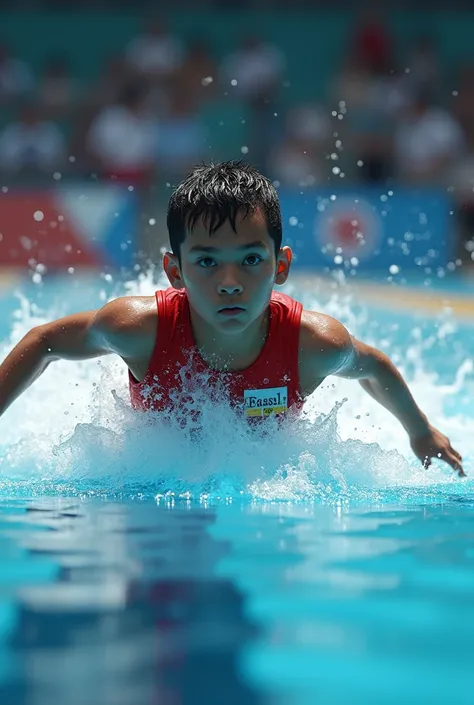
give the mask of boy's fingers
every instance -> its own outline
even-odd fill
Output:
[[[456,450],[449,448],[451,449],[437,454],[437,457],[441,459],[447,463],[454,471],[458,473],[459,477],[467,477],[462,466],[462,457]],[[425,469],[430,467],[432,463],[431,457],[425,456],[424,458],[420,458],[422,462]]]
[[[464,477],[466,476],[461,463],[461,456],[455,452],[451,452],[446,454],[445,459],[448,464],[458,473],[459,477]]]
[[[458,452],[450,446],[449,450],[450,450],[453,455],[457,458],[459,462],[462,462],[462,457],[459,452]]]

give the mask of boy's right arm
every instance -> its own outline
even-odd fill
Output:
[[[70,315],[52,322],[37,326],[28,332],[9,354],[0,366],[0,416],[10,406],[12,402],[38,378],[52,361],[60,359],[81,360],[92,358],[111,353],[115,353],[126,359],[140,354],[140,351],[130,349],[140,344],[136,334],[140,327],[140,319],[143,308],[142,297],[123,297],[110,302],[100,309]]]

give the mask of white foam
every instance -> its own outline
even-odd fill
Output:
[[[286,422],[282,428],[268,423],[265,434],[251,432],[224,404],[208,404],[198,399],[205,423],[197,439],[195,430],[182,430],[179,420],[132,413],[129,407],[126,370],[121,361],[108,357],[97,360],[54,363],[1,418],[0,493],[5,494],[54,492],[148,494],[205,498],[244,497],[256,500],[316,500],[337,502],[366,497],[378,498],[391,489],[403,491],[418,487],[428,492],[443,486],[451,492],[465,492],[467,487],[442,466],[424,470],[411,453],[406,433],[397,421],[361,389],[357,382],[330,378],[309,399],[303,419]],[[420,328],[406,345],[392,323],[379,316],[375,326],[370,312],[352,300],[342,287],[314,294],[307,284],[287,289],[307,306],[341,318],[353,334],[373,344],[390,346],[390,355],[400,361],[400,369],[406,373],[416,399],[429,414],[432,423],[448,434],[466,458],[466,468],[469,473],[474,445],[474,424],[472,417],[473,368],[469,356],[460,352],[456,321],[444,319],[433,323],[428,337]],[[19,292],[18,307],[0,351],[3,357],[31,326],[67,313],[64,307],[78,311],[83,305],[80,287],[76,296],[70,277],[62,283],[42,285],[42,308],[31,304],[31,288]],[[102,305],[104,299],[126,293],[149,294],[166,282],[142,276],[136,281],[112,285],[105,292],[103,278],[87,282],[96,306]],[[457,346],[461,363],[445,371],[443,384],[437,384],[438,366],[447,361],[431,354],[440,340]]]

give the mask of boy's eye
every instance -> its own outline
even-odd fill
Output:
[[[205,257],[198,260],[198,265],[203,268],[209,268],[215,266],[215,262],[212,258],[208,257]]]
[[[244,263],[250,266],[254,266],[258,264],[258,263],[262,261],[262,259],[259,255],[253,254],[246,256]]]

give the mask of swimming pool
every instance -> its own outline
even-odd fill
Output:
[[[357,336],[381,346],[403,370],[419,403],[464,455],[468,480],[460,481],[441,466],[424,471],[415,464],[402,429],[353,382],[330,380],[311,398],[307,418],[261,439],[246,435],[222,409],[206,409],[209,430],[197,445],[172,428],[138,423],[128,413],[124,370],[111,359],[55,364],[0,420],[0,702],[4,705],[132,705],[311,704],[472,703],[472,667],[474,626],[474,513],[472,329],[468,317],[458,321],[446,310],[436,315],[398,310],[394,291],[394,308],[353,299],[348,290],[323,282],[297,281],[295,292],[304,302],[341,318]],[[126,287],[93,274],[5,289],[0,303],[2,354],[34,323],[82,308],[94,307],[121,291],[149,293],[154,285],[147,277]]]

